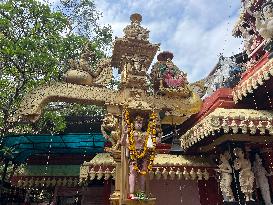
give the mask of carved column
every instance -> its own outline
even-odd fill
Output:
[[[119,151],[115,151],[117,152],[112,152],[112,156],[114,159],[116,163],[115,174],[115,189],[114,193],[110,196],[110,204],[113,205],[118,205],[120,204],[121,188],[121,156],[121,152]]]

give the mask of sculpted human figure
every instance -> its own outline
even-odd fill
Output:
[[[272,39],[273,37],[273,2],[269,0],[265,3],[262,9],[262,13],[261,14],[259,13],[254,14],[254,15],[256,19],[256,28],[261,36],[266,40],[268,41]]]
[[[107,114],[103,120],[103,122],[101,126],[101,131],[105,139],[110,141],[112,145],[112,147],[105,150],[110,152],[116,150],[120,150],[120,133],[121,133],[118,121],[118,119],[111,114]]]
[[[258,154],[257,155],[256,153],[255,158],[253,169],[255,177],[256,185],[257,188],[260,188],[263,199],[265,203],[265,205],[272,205],[271,200],[270,190],[267,176],[269,176],[270,175],[263,166],[262,161],[262,160]]]
[[[192,89],[187,79],[187,74],[180,69],[174,64],[172,60],[174,56],[171,52],[167,51],[162,51],[164,52],[159,53],[157,57],[157,61],[152,67],[150,75],[151,80],[153,84],[154,90],[155,92],[161,94],[159,95],[164,95],[172,97],[176,97],[181,96],[185,97],[190,96],[193,90]]]
[[[229,202],[234,201],[234,197],[233,192],[231,188],[232,178],[232,169],[229,163],[230,155],[227,151],[225,153],[221,154],[220,155],[220,160],[221,162],[218,167],[218,168],[220,168],[215,170],[221,174],[220,185],[220,186],[224,200]]]
[[[254,201],[253,197],[252,199],[253,188],[254,178],[254,174],[251,169],[251,162],[247,159],[245,158],[243,150],[240,148],[235,148],[233,151],[234,155],[237,157],[234,161],[234,166],[235,170],[240,170],[239,176],[239,180],[242,193],[244,193],[246,202],[247,201]]]
[[[148,168],[148,161],[149,153],[147,152],[142,158],[138,158],[134,160],[133,161],[130,157],[129,160],[129,188],[130,198],[134,200],[135,196],[134,194],[136,191],[136,180],[138,176],[139,178],[140,186],[140,190],[145,193],[145,179]],[[149,142],[146,144],[145,141],[146,138],[148,133],[142,130],[143,128],[143,118],[140,116],[136,116],[136,117],[133,124],[133,130],[129,131],[127,123],[124,127],[121,141],[122,145],[127,147],[127,152],[129,148],[129,141],[128,137],[132,134],[134,139],[136,152],[140,155],[144,150],[146,145],[150,149],[153,145],[149,144],[148,146]],[[129,158],[130,153],[128,151],[128,156]]]
[[[132,59],[133,63],[133,68],[135,72],[135,73],[139,73],[140,72],[145,73],[146,71],[145,72],[145,67],[142,65],[143,61],[143,59],[142,59],[138,56],[135,55]]]
[[[163,79],[167,86],[175,88],[179,87],[187,82],[186,75],[186,74],[179,70],[173,63],[171,59],[167,59],[166,65],[166,69],[163,73]]]

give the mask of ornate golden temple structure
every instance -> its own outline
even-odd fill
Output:
[[[147,205],[179,204],[190,205],[247,204],[272,204],[271,198],[273,183],[273,151],[272,146],[273,140],[272,85],[273,6],[272,1],[242,1],[242,11],[233,31],[233,35],[244,39],[244,52],[230,57],[221,57],[212,72],[204,79],[191,84],[187,80],[187,75],[175,65],[174,55],[169,51],[159,52],[155,65],[151,65],[161,45],[149,42],[149,31],[141,26],[142,17],[139,13],[130,16],[131,23],[124,28],[124,37],[114,39],[112,58],[102,59],[94,67],[90,62],[93,54],[85,49],[79,60],[70,60],[70,67],[64,77],[64,81],[41,87],[25,96],[17,113],[11,120],[23,122],[28,121],[34,122],[39,118],[45,106],[51,102],[60,102],[90,104],[106,107],[107,112],[101,125],[101,133],[110,145],[105,147],[105,152],[98,154],[81,164],[78,184],[71,178],[59,179],[59,189],[55,188],[55,195],[60,195],[61,186],[71,186],[82,196],[81,204],[89,204],[89,195],[99,190],[95,183],[103,183],[104,202],[95,204],[128,205],[142,204]],[[39,187],[42,181],[32,176],[25,176],[17,175],[14,185],[21,187]],[[114,67],[121,74],[120,85],[115,89],[109,88]],[[46,179],[46,186],[56,186],[56,176],[54,179]]]
[[[160,143],[161,129],[161,124],[181,125],[187,118],[199,111],[202,103],[200,97],[192,91],[191,85],[187,82],[186,75],[175,66],[172,61],[172,53],[164,52],[158,58],[158,62],[153,67],[151,75],[147,72],[150,66],[156,53],[159,49],[159,44],[153,44],[149,42],[149,31],[140,25],[142,18],[139,14],[131,14],[131,24],[124,29],[124,37],[118,38],[114,41],[113,54],[110,59],[103,59],[98,63],[96,68],[92,68],[88,63],[88,57],[92,55],[86,51],[78,62],[74,60],[70,61],[70,69],[65,75],[65,82],[59,82],[49,86],[39,88],[25,97],[15,119],[25,121],[25,120],[34,121],[38,119],[41,114],[43,107],[50,102],[74,102],[88,104],[105,105],[108,113],[105,118],[102,126],[104,135],[112,140],[112,147],[107,150],[112,155],[106,155],[112,163],[111,166],[115,165],[114,175],[109,169],[89,170],[88,164],[93,164],[93,162],[84,164],[81,169],[81,179],[85,180],[90,174],[91,180],[98,172],[107,178],[113,175],[115,178],[115,189],[110,198],[111,204],[138,204],[138,197],[128,199],[129,187],[133,186],[128,179],[128,174],[136,170],[129,171],[130,163],[137,163],[139,167],[143,165],[139,160],[145,161],[148,155],[151,164],[155,160],[155,163],[163,157],[170,161],[171,156],[165,155],[156,155],[155,159],[150,158],[152,148],[147,148],[147,143],[148,139],[144,142],[150,136],[156,136],[157,142],[153,141],[154,150],[157,143]],[[126,153],[129,149],[126,144],[121,143],[125,125],[131,127],[131,132],[135,133],[139,132],[135,126],[126,124],[124,113],[128,112],[128,121],[133,120],[137,114],[146,119],[152,112],[154,116],[154,124],[149,127],[150,131],[144,132],[139,136],[137,135],[130,140],[137,145],[130,144],[130,147],[135,145],[135,153],[142,152],[142,157],[136,153],[135,162],[131,162],[132,160]],[[107,88],[107,83],[111,80],[113,67],[118,69],[121,74],[120,89],[114,90]],[[192,169],[188,177],[203,177],[208,178],[209,174],[206,169]],[[141,204],[155,204],[155,197],[145,199]],[[145,169],[145,174],[141,173],[134,173],[140,177],[148,178],[148,173]],[[144,179],[146,184],[142,191],[148,193],[148,180]],[[148,81],[150,77],[154,86],[149,90]],[[185,159],[181,158],[180,166],[188,161]],[[144,141],[140,143],[141,147],[137,147],[141,137]],[[144,124],[148,120],[143,120],[143,126],[148,127]],[[110,131],[109,137],[105,132]],[[165,115],[160,119],[158,115]],[[146,153],[141,151],[147,149]],[[179,162],[178,158],[174,162]],[[179,171],[179,168],[173,171]]]

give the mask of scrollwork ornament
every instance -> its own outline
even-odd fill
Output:
[[[190,178],[190,175],[185,166],[184,168],[183,175],[186,181],[187,180]]]
[[[196,173],[197,177],[198,180],[202,180],[203,174],[201,170],[202,169],[198,169]]]
[[[263,121],[259,121],[259,125],[258,123],[257,127],[259,130],[261,135],[264,135],[265,133],[265,128],[262,122]]]
[[[235,120],[232,120],[232,122],[230,126],[234,134],[237,134],[238,132],[238,128],[237,124]]]
[[[220,121],[219,117],[212,117],[211,120],[211,125],[215,127],[219,127],[221,122]]]
[[[180,170],[180,168],[178,168],[176,172],[176,175],[179,181],[180,180],[183,178],[183,174]]]
[[[257,83],[257,82],[254,78],[254,76],[251,80],[251,82],[253,89],[257,89],[258,88]]]
[[[253,121],[250,121],[248,128],[249,127],[250,128],[250,132],[251,134],[255,134],[257,129]]]

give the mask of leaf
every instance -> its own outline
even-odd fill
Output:
[[[95,109],[83,106],[70,106],[71,110],[55,111],[46,111],[38,123],[31,125],[16,125],[11,123],[7,120],[8,116],[12,116],[15,111],[18,107],[23,96],[38,86],[44,85],[61,79],[68,66],[68,59],[72,58],[78,59],[83,49],[86,44],[91,45],[92,49],[96,54],[98,59],[104,56],[104,47],[110,45],[111,29],[100,27],[98,23],[99,15],[92,0],[79,1],[75,0],[69,0],[69,2],[63,2],[60,9],[56,11],[52,11],[48,5],[36,0],[7,0],[0,2],[0,60],[1,64],[0,77],[0,132],[2,137],[10,133],[43,132],[62,132],[66,126],[66,121],[65,116],[69,115],[78,114],[88,115],[95,113],[101,114],[103,109]],[[67,33],[70,19],[73,19],[72,24],[75,25],[79,23],[78,27],[75,27],[74,32]],[[93,39],[102,39],[101,41],[89,42]],[[80,33],[84,25],[89,25]],[[103,28],[103,32],[93,32],[99,30]],[[68,13],[66,12],[68,8],[73,9]]]

